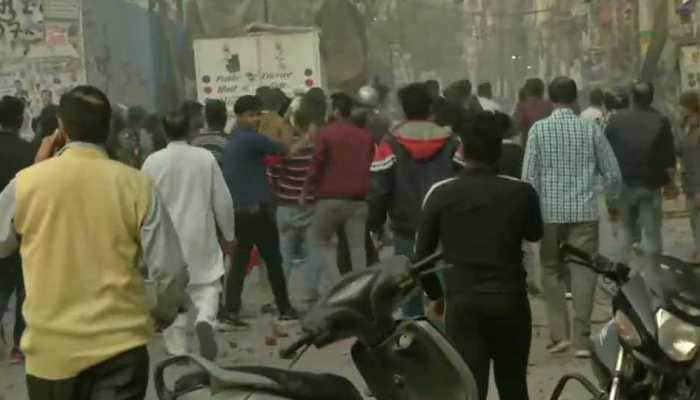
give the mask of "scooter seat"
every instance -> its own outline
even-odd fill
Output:
[[[228,369],[230,370],[248,374],[258,375],[271,380],[279,385],[284,390],[277,394],[293,399],[304,400],[362,400],[363,398],[359,392],[355,387],[347,378],[333,374],[319,374],[267,367],[251,366],[245,366]]]
[[[292,400],[363,400],[361,394],[347,378],[332,374],[319,374],[267,367],[247,366],[224,368],[198,356],[186,355],[173,358],[162,363],[156,368],[155,379],[156,389],[161,399],[175,399],[184,394],[207,387],[211,389],[212,394],[233,391],[269,394]],[[170,365],[174,365],[183,362],[193,363],[199,366],[200,370],[180,377],[175,384],[175,391],[171,392],[165,387],[164,376],[164,370]]]

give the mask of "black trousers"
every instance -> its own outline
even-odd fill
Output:
[[[13,335],[13,347],[19,348],[22,335],[26,327],[22,312],[22,308],[25,296],[21,258],[19,252],[17,252],[6,258],[0,260],[0,321],[6,311],[12,294],[15,293],[17,302],[15,310],[15,319]]]
[[[529,300],[525,294],[515,294],[496,293],[472,295],[468,297],[448,297],[445,321],[447,335],[454,344],[470,368],[476,380],[481,400],[487,400],[491,365],[493,361],[495,379],[500,398],[506,400],[528,400],[527,370],[532,334],[532,321]]]
[[[289,296],[282,264],[278,231],[272,207],[264,206],[252,212],[235,211],[237,244],[233,255],[232,268],[229,272],[226,279],[226,303],[225,308],[227,312],[236,314],[240,312],[241,304],[241,299],[247,266],[250,260],[250,254],[253,247],[257,246],[265,263],[270,284],[272,288],[278,310],[283,313],[290,308]]]
[[[337,248],[337,264],[341,274],[344,275],[352,271],[352,265],[348,242],[344,229],[339,229],[337,232],[338,241]],[[368,230],[366,233],[365,242],[365,247],[367,255],[367,267],[371,266],[379,262],[379,257],[377,249],[375,247]]]
[[[142,346],[126,352],[82,372],[77,377],[64,380],[47,380],[27,375],[27,387],[30,400],[141,400],[145,399],[149,378],[149,355],[146,347]]]

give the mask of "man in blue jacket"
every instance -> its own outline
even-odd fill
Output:
[[[262,108],[262,102],[255,96],[242,96],[236,103],[234,109],[237,116],[237,127],[225,148],[222,160],[222,170],[233,200],[235,209],[235,226],[237,242],[234,250],[232,268],[226,280],[225,322],[241,328],[247,326],[239,317],[244,279],[253,246],[257,246],[265,262],[269,279],[281,320],[292,320],[297,318],[297,313],[291,306],[282,265],[278,232],[272,203],[273,196],[267,179],[265,157],[273,155],[284,155],[287,151],[286,146],[257,132]]]

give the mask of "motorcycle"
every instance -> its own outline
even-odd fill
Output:
[[[649,256],[637,274],[632,274],[629,267],[620,263],[615,263],[600,255],[592,256],[569,245],[563,245],[562,249],[569,263],[590,269],[614,282],[617,289],[612,301],[613,317],[598,334],[593,336],[592,367],[595,376],[599,382],[598,386],[582,375],[565,375],[559,382],[551,396],[551,400],[558,400],[569,382],[578,381],[595,399],[624,400],[646,399],[661,400],[681,400],[700,399],[700,359],[698,352],[700,341],[700,265],[690,264],[674,257],[662,255]]]
[[[302,322],[303,334],[301,338],[279,353],[283,359],[294,359],[291,368],[311,345],[320,349],[346,339],[356,339],[351,351],[352,359],[374,398],[381,400],[474,400],[478,398],[476,385],[472,374],[460,355],[438,329],[426,320],[410,320],[398,321],[393,318],[394,311],[420,288],[421,277],[438,271],[430,267],[442,256],[438,253],[412,265],[406,257],[396,257],[386,260],[378,267],[348,275],[308,312]],[[182,356],[167,360],[156,367],[154,379],[158,396],[160,400],[175,400],[188,393],[204,389],[210,389],[212,399],[229,400],[245,399],[250,400],[359,400],[363,397],[356,387],[345,377],[329,374],[318,374],[257,366],[222,368],[196,356]],[[166,388],[164,376],[167,369],[184,361],[199,365],[199,371],[184,376],[177,380],[173,388]]]

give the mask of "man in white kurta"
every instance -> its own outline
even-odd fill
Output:
[[[188,290],[192,303],[196,309],[195,329],[199,340],[200,352],[205,358],[212,359],[216,357],[217,349],[213,327],[218,313],[221,279],[224,274],[224,257],[217,235],[217,226],[226,242],[232,242],[235,238],[233,202],[228,190],[222,173],[213,155],[207,150],[189,145],[185,140],[188,123],[186,117],[175,114],[166,118],[164,126],[170,142],[166,148],[149,156],[142,167],[143,172],[153,179],[171,215],[189,269],[190,279]],[[181,314],[176,322],[163,333],[168,352],[175,355],[187,353],[186,329],[188,316]]]

